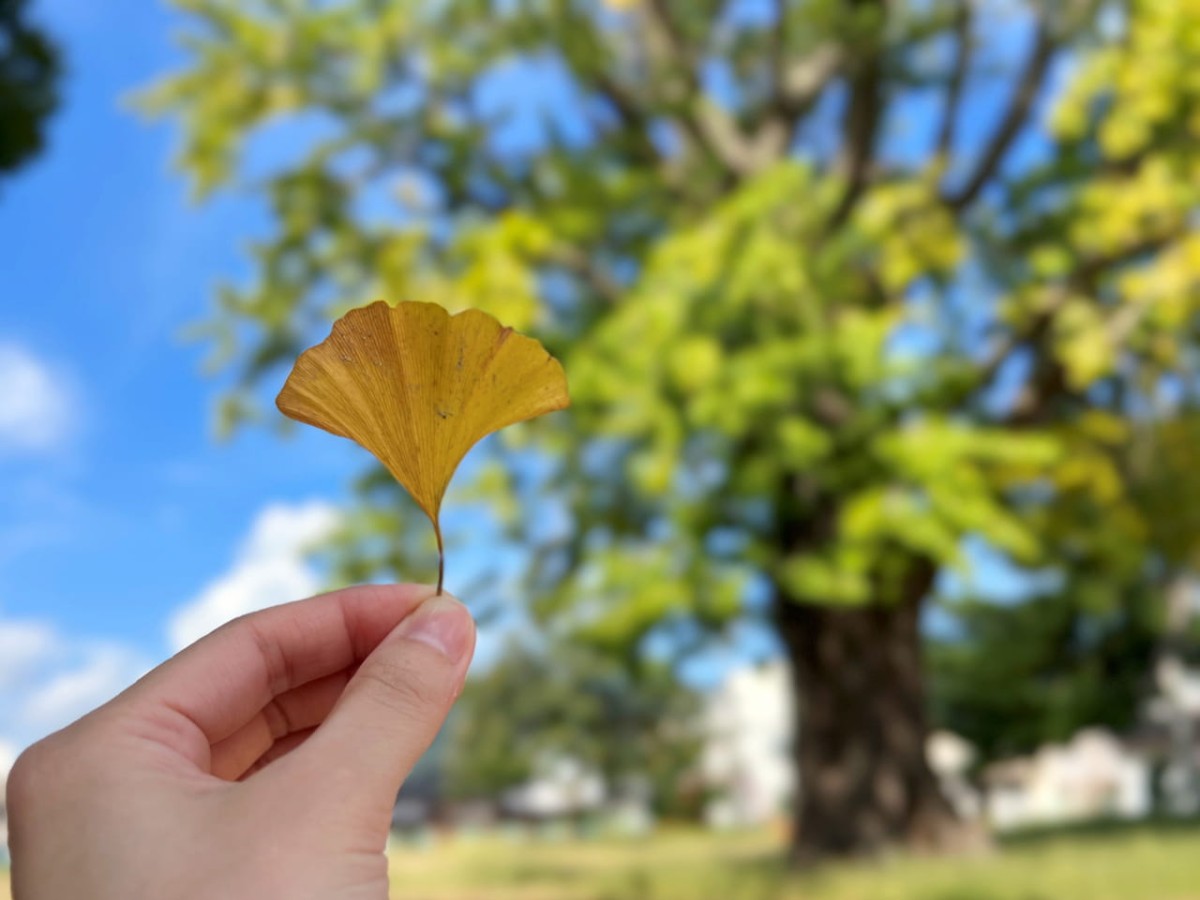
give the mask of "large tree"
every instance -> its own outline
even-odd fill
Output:
[[[188,66],[153,89],[146,103],[183,124],[182,163],[200,194],[244,184],[267,201],[273,228],[253,245],[254,279],[221,289],[211,334],[239,379],[224,406],[227,422],[243,420],[278,383],[279,364],[324,332],[336,311],[381,296],[480,307],[541,338],[566,362],[575,407],[488,446],[509,468],[479,465],[479,490],[527,550],[525,591],[558,634],[630,651],[697,641],[750,614],[770,620],[791,663],[802,725],[794,749],[801,787],[792,851],[797,860],[872,852],[891,845],[954,847],[963,833],[938,791],[923,754],[927,724],[921,641],[922,610],[940,571],[958,564],[968,535],[1030,566],[1094,559],[1125,573],[1140,525],[1117,460],[1123,421],[1167,380],[1191,391],[1200,239],[1194,232],[1200,87],[1200,1],[1028,3],[957,0],[429,0],[177,0],[192,21]],[[382,478],[365,477],[348,571],[362,573],[412,564],[403,535],[424,526]]]

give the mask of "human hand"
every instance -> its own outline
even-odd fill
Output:
[[[151,900],[201,898],[232,900],[384,898],[389,894],[385,848],[396,791],[437,732],[460,690],[474,649],[475,629],[467,610],[456,601],[419,585],[357,587],[266,610],[230,622],[154,670],[111,702],[30,748],[18,760],[7,783],[14,900]]]

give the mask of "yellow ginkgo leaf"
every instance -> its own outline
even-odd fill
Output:
[[[378,302],[351,311],[334,323],[330,337],[301,354],[278,397],[277,405],[286,416],[353,440],[372,453],[409,492],[433,523],[439,551],[438,593],[443,589],[444,553],[439,520],[440,504],[455,470],[474,443],[499,429],[570,405],[563,367],[534,339],[515,333],[484,312],[471,309],[452,316],[435,303],[403,302],[394,307]]]

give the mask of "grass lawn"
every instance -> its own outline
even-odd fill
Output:
[[[833,868],[804,878],[788,878],[778,862],[779,834],[767,832],[715,835],[691,831],[669,832],[642,841],[526,842],[498,837],[448,840],[429,848],[399,848],[392,856],[392,895],[399,900],[1076,900],[1200,900],[1200,824],[1117,827],[1049,833],[1010,841],[994,856],[965,860],[894,859],[867,866]],[[9,900],[7,873],[0,872],[0,900]]]
[[[788,878],[779,860],[781,835],[767,832],[726,835],[686,832],[660,834],[651,840],[553,844],[520,843],[493,838],[473,842],[456,841],[427,850],[401,849],[392,856],[393,897],[417,900],[782,900],[1108,900],[1200,900],[1200,828],[1199,824],[1100,828],[1033,835],[1009,842],[992,856],[965,860],[893,859],[870,865],[839,867],[802,878]]]

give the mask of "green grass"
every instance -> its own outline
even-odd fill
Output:
[[[448,842],[428,850],[398,850],[393,857],[393,896],[417,900],[891,900],[1200,900],[1200,826],[1148,825],[1021,836],[989,856],[969,859],[891,859],[868,865],[835,867],[804,877],[789,877],[781,865],[779,836],[764,832],[719,836],[693,832],[666,833],[649,840],[551,844],[521,843],[494,838]]]
[[[869,865],[841,866],[799,878],[786,875],[779,861],[779,834],[766,832],[714,835],[693,831],[669,831],[643,841],[531,842],[495,837],[445,840],[429,848],[400,848],[392,856],[392,896],[398,900],[1076,900],[1200,900],[1200,824],[1182,825],[1106,826],[1033,834],[1009,841],[992,855],[969,859],[892,859]],[[7,873],[0,871],[0,900],[9,900]]]

